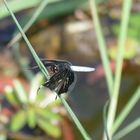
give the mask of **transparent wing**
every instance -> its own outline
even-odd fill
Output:
[[[95,68],[90,67],[78,66],[74,66],[72,65],[70,66],[73,71],[78,72],[90,72],[95,71]]]
[[[79,72],[90,72],[95,71],[95,68],[82,66],[75,66],[70,63],[70,62],[63,60],[55,60],[41,59],[41,60],[46,68],[48,68],[55,65],[64,63],[68,63],[69,64],[72,71]],[[38,69],[39,71],[39,67],[38,66],[34,66],[28,69]]]

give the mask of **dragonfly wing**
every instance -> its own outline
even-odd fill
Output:
[[[65,70],[57,73],[52,76],[49,81],[46,82],[43,86],[47,87],[48,88],[53,91],[57,92],[59,96],[61,94],[69,91],[69,87],[71,86],[75,79],[74,73],[70,70],[66,69]]]
[[[64,90],[66,90],[70,92],[70,90],[71,92],[74,87],[76,82],[76,78],[77,80],[75,73],[72,71],[70,69],[67,75],[66,80],[64,82],[64,87],[63,85]]]
[[[75,76],[73,71],[67,69],[67,72],[66,70],[65,75],[63,79],[58,88],[59,93],[58,91],[59,94],[66,93],[71,90],[70,89],[70,88],[73,89],[71,87],[73,84],[75,80]]]
[[[65,70],[63,71],[61,71],[53,75],[50,79],[50,80],[43,84],[43,86],[48,88],[53,91],[58,92],[56,93],[61,94],[60,91],[61,93],[61,88],[63,84],[63,80],[65,80],[65,75],[66,77],[67,71]]]
[[[74,66],[72,65],[70,66],[73,71],[78,72],[90,72],[95,71],[95,68],[82,66]]]

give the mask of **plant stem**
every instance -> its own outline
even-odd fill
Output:
[[[129,124],[124,128],[121,130],[115,135],[114,134],[113,140],[119,140],[120,139],[131,132],[132,131],[140,126],[140,118],[137,118],[137,119],[133,121],[133,122]]]
[[[113,126],[113,131],[112,129],[113,133],[114,134],[125,119],[128,115],[137,102],[139,101],[140,97],[140,85],[134,94],[130,99],[123,109],[119,115],[116,119]]]
[[[69,106],[62,96],[60,96],[61,101],[65,107],[65,109],[66,107],[68,112],[70,115],[72,119],[73,117],[73,120],[79,130],[81,134],[85,140],[91,140],[91,139],[81,124],[78,119]]]
[[[116,68],[115,75],[114,86],[113,93],[111,99],[111,101],[109,107],[107,123],[108,127],[107,126],[108,130],[110,139],[112,139],[113,131],[112,132],[112,127],[114,122],[117,106],[118,99],[119,93],[120,84],[121,80],[121,76],[123,60],[124,51],[125,43],[127,32],[128,23],[130,12],[132,0],[124,0],[123,3],[123,8],[122,19],[120,31],[120,35],[118,41],[118,49],[117,54],[118,54],[116,62]]]
[[[111,96],[111,94],[113,90],[113,78],[111,70],[109,63],[109,61],[106,48],[105,39],[104,39],[100,24],[98,14],[97,15],[96,1],[94,0],[90,0],[90,4],[92,16],[93,21],[96,33],[99,46],[99,50],[100,52],[103,65],[105,72],[107,84],[109,92],[110,98]]]
[[[27,45],[29,49],[32,53],[33,57],[35,58],[36,62],[37,63],[39,67],[42,71],[45,76],[45,77],[49,79],[50,77],[50,76],[48,72],[43,64],[34,50],[30,42],[26,36],[20,25],[17,20],[15,16],[9,7],[6,0],[3,0],[7,9],[11,15],[11,16],[16,24],[20,32],[21,33],[23,38],[27,44]]]
[[[110,140],[109,137],[107,127],[107,120],[106,122],[107,118],[107,112],[109,103],[109,99],[105,104],[104,107],[103,112],[103,116],[104,130],[104,135],[103,136],[107,139],[105,140]]]

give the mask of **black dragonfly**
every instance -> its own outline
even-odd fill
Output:
[[[49,72],[50,76],[51,76],[49,80],[47,80],[44,84],[43,83],[40,87],[42,86],[47,88],[51,90],[52,91],[56,92],[58,95],[68,92],[70,92],[74,86],[77,78],[76,77],[75,72],[91,72],[95,70],[95,68],[79,66],[75,66],[70,63],[69,61],[61,60],[54,60],[42,59],[42,61],[44,65],[47,69]],[[33,67],[34,70],[34,68],[38,68],[40,67],[37,66]]]

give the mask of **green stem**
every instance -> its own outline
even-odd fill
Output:
[[[50,77],[48,72],[43,64],[40,60],[38,56],[32,46],[25,34],[17,20],[15,16],[9,7],[6,0],[3,0],[7,9],[11,15],[11,16],[16,24],[19,30],[22,35],[23,38],[27,44],[27,45],[29,49],[32,53],[33,57],[35,58],[36,62],[37,63],[39,67],[42,71],[45,76],[45,77],[49,79]]]
[[[138,87],[138,88],[134,94],[130,99],[127,104],[126,104],[124,108],[116,119],[113,126],[113,131],[112,129],[113,133],[114,134],[125,119],[128,115],[137,102],[139,101],[140,97],[140,87]]]
[[[114,134],[113,140],[119,140],[120,139],[131,132],[135,129],[139,127],[140,125],[140,118],[138,118],[135,120],[127,126],[121,130],[115,135]]]
[[[116,62],[116,69],[115,74],[114,87],[112,96],[111,101],[109,107],[107,124],[108,126],[108,130],[110,137],[111,138],[112,138],[113,130],[112,132],[112,127],[114,122],[117,106],[118,99],[119,93],[120,84],[121,80],[121,76],[123,60],[124,51],[125,43],[127,32],[128,23],[130,12],[132,0],[124,0],[123,3],[123,12],[121,26],[120,30],[120,34],[118,42],[118,49],[117,54],[118,54]]]
[[[107,84],[109,92],[110,98],[111,96],[111,94],[113,90],[112,87],[113,89],[113,78],[111,69],[109,63],[109,61],[106,48],[105,39],[104,39],[100,24],[98,14],[97,15],[96,1],[94,0],[90,0],[90,5],[92,14],[92,18],[93,20],[94,26],[96,33],[99,46],[99,50],[100,52],[103,65],[105,72]]]
[[[107,139],[105,140],[110,140],[109,137],[107,127],[107,120],[106,122],[107,118],[107,114],[109,102],[109,100],[105,103],[103,111],[103,116],[104,130],[104,135],[103,136]]]
[[[73,120],[79,130],[81,134],[85,140],[91,140],[91,139],[83,127],[78,119],[69,106],[62,96],[60,96],[61,101],[65,107],[65,109],[66,107],[68,112],[70,115],[72,119],[73,117]]]

